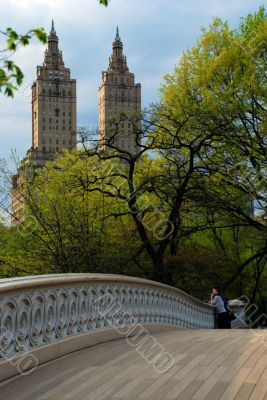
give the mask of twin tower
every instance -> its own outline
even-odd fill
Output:
[[[53,22],[48,40],[48,47],[45,53],[43,65],[37,67],[37,78],[32,87],[32,147],[27,153],[26,159],[34,167],[42,167],[48,160],[52,160],[65,149],[72,150],[76,147],[77,140],[76,136],[77,126],[76,95],[76,80],[71,79],[70,69],[65,67],[61,51],[58,46],[58,39]],[[134,74],[129,72],[126,58],[123,54],[123,45],[117,28],[116,36],[113,43],[108,69],[102,73],[102,82],[99,88],[99,101],[98,105],[99,113],[99,145],[102,150],[108,150],[106,144],[109,137],[109,131],[110,121],[121,113],[128,115],[141,115],[141,85],[135,82]],[[137,151],[138,146],[131,130],[131,124],[126,120],[118,123],[119,127],[115,137],[115,146],[133,154]]]

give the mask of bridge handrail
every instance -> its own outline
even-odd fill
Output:
[[[1,329],[0,342],[0,358],[5,358],[13,356],[19,353],[73,336],[118,325],[147,324],[174,326],[189,329],[214,329],[214,308],[189,295],[181,290],[156,282],[134,277],[108,274],[55,274],[51,275],[30,276],[6,279],[0,279],[0,325]]]

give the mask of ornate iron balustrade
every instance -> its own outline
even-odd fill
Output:
[[[0,280],[0,325],[1,329],[0,344],[0,357],[6,359],[22,352],[29,351],[47,344],[60,341],[66,338],[104,329],[110,327],[139,324],[144,325],[170,326],[188,329],[214,329],[214,311],[213,307],[200,301],[177,289],[155,282],[131,277],[114,275],[76,274],[67,274],[65,275],[51,275],[35,276]]]

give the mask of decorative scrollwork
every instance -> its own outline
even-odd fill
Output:
[[[0,358],[12,356],[16,353],[22,351],[71,336],[90,331],[118,325],[147,324],[160,324],[173,325],[190,329],[214,329],[214,315],[213,310],[210,306],[196,301],[188,296],[183,296],[182,292],[174,293],[163,288],[139,286],[135,283],[121,283],[113,284],[92,282],[84,285],[57,287],[52,289],[31,291],[7,297],[0,297],[0,324],[1,328],[0,337]]]

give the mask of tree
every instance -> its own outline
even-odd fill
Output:
[[[122,111],[110,121],[105,152],[91,136],[88,143],[88,131],[81,131],[82,150],[72,154],[66,154],[41,170],[27,186],[25,198],[28,215],[33,216],[37,222],[36,229],[31,232],[30,242],[38,243],[34,249],[35,257],[41,259],[45,268],[51,267],[55,271],[91,271],[126,273],[140,276],[183,287],[195,295],[197,286],[201,298],[213,281],[228,288],[233,295],[246,291],[255,299],[262,301],[259,292],[265,278],[266,252],[266,101],[265,56],[262,50],[262,39],[266,33],[266,16],[262,7],[257,14],[242,20],[239,28],[233,31],[221,20],[215,19],[208,30],[204,31],[197,45],[183,55],[173,73],[167,76],[161,90],[161,103],[142,115],[130,115]],[[136,151],[130,152],[119,146],[116,136],[121,134],[120,129],[123,121],[135,139]],[[30,230],[26,222],[22,221],[23,232]],[[256,214],[252,209],[254,204],[259,208]],[[27,240],[22,240],[21,246],[27,247]],[[232,282],[237,283],[237,288],[230,286]]]
[[[87,151],[89,157],[96,155],[107,163],[113,160],[118,160],[117,167],[101,174],[101,170],[87,182],[89,192],[98,191],[108,197],[117,197],[127,208],[124,213],[131,216],[135,224],[144,248],[152,260],[154,267],[153,279],[169,282],[168,271],[164,265],[164,258],[168,253],[175,257],[180,242],[184,235],[209,227],[216,234],[216,225],[211,225],[204,217],[212,214],[218,216],[222,214],[227,223],[225,229],[239,225],[249,228],[258,243],[248,255],[237,264],[226,284],[232,283],[249,264],[266,253],[266,224],[251,211],[251,204],[256,202],[265,212],[266,187],[265,183],[266,171],[266,110],[265,106],[266,98],[265,72],[266,63],[263,40],[267,36],[265,11],[261,7],[258,13],[243,20],[237,30],[231,31],[227,24],[218,19],[214,20],[209,30],[203,32],[197,46],[186,52],[175,69],[173,74],[166,77],[160,104],[149,118],[144,117],[141,130],[136,124],[133,132],[139,151],[133,155],[115,145],[115,138],[119,133],[120,122],[131,117],[121,114],[111,124],[107,145],[110,151],[104,154],[97,149],[94,153],[90,147]],[[164,216],[167,222],[162,227],[160,239],[147,228],[146,220],[150,217],[154,224],[158,216],[151,205],[151,201]],[[200,217],[192,226],[187,226],[186,215],[189,207],[190,214],[201,213],[203,223],[199,226]],[[150,204],[143,206],[142,201],[147,197]],[[238,166],[245,165],[246,173]],[[248,179],[249,173],[254,179]],[[219,224],[218,229],[224,228]]]
[[[219,209],[234,221],[238,220],[240,224],[245,225],[254,231],[254,236],[258,238],[258,246],[242,261],[232,277],[225,282],[226,287],[232,283],[250,263],[266,254],[266,224],[264,218],[266,214],[266,118],[267,114],[266,93],[266,59],[267,37],[267,18],[263,7],[254,15],[250,15],[241,21],[239,28],[233,31],[229,29],[228,24],[216,18],[208,30],[203,32],[197,46],[186,52],[172,74],[165,78],[166,82],[162,89],[162,102],[175,122],[185,116],[190,119],[193,128],[207,136],[214,134],[216,128],[220,134],[212,140],[214,147],[215,139],[221,150],[215,154],[211,151],[206,153],[206,157],[202,158],[202,165],[206,167],[206,171],[201,189],[195,192],[192,201],[215,210]],[[257,205],[258,209],[257,213],[251,212],[251,205]],[[187,131],[191,135],[192,127]]]
[[[80,151],[72,154],[67,152],[53,162],[49,163],[41,170],[36,171],[28,169],[27,173],[28,179],[21,192],[24,204],[24,214],[15,228],[19,234],[16,240],[18,247],[24,249],[26,257],[28,252],[32,252],[32,258],[41,262],[43,269],[55,272],[113,272],[140,275],[139,267],[134,258],[139,244],[139,240],[135,233],[130,221],[123,221],[119,218],[108,217],[122,206],[113,200],[105,199],[99,192],[91,193],[84,188],[84,182],[89,179],[93,171],[99,168],[95,159],[89,159]],[[129,229],[132,233],[129,238]]]
[[[165,267],[164,258],[168,251],[175,256],[179,239],[190,230],[200,229],[196,226],[183,228],[184,217],[187,213],[186,205],[190,198],[190,193],[198,190],[205,168],[201,160],[213,151],[214,155],[219,151],[218,138],[221,127],[216,128],[212,134],[208,135],[193,128],[189,116],[173,119],[167,108],[162,105],[154,110],[152,114],[143,116],[141,128],[139,122],[140,116],[128,116],[122,113],[111,122],[110,129],[106,145],[109,151],[104,153],[101,149],[89,147],[84,146],[89,158],[97,158],[101,161],[103,166],[94,171],[83,183],[86,191],[92,192],[99,192],[107,198],[114,198],[118,200],[124,205],[124,209],[113,213],[114,217],[123,216],[130,216],[136,227],[143,247],[153,264],[153,271],[150,278],[168,283],[172,283],[172,276]],[[121,120],[131,126],[137,147],[137,151],[133,154],[119,147],[116,143],[115,137],[120,134]],[[186,134],[187,130],[191,134]]]

